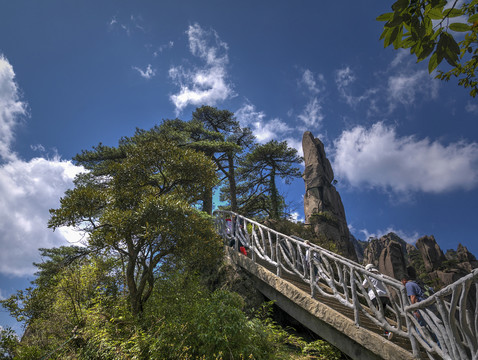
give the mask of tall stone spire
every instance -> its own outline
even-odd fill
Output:
[[[317,236],[326,238],[326,239],[335,243],[339,252],[348,258],[357,261],[357,257],[351,240],[346,220],[344,208],[339,194],[333,185],[334,175],[330,162],[326,157],[323,143],[312,135],[312,133],[308,131],[304,133],[302,142],[305,164],[305,170],[303,176],[305,184],[304,209],[305,219],[306,224],[310,224],[313,228]]]

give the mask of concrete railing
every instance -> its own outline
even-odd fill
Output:
[[[282,234],[250,219],[229,211],[215,211],[215,225],[218,232],[225,240],[226,245],[232,246],[237,250],[243,245],[251,255],[253,261],[260,259],[275,267],[277,276],[282,277],[284,273],[293,274],[309,285],[312,298],[317,294],[324,297],[331,298],[352,309],[356,326],[361,326],[360,314],[385,330],[409,339],[414,355],[418,357],[420,344],[431,359],[478,359],[477,336],[478,332],[477,303],[478,294],[471,296],[470,289],[476,292],[478,287],[478,270],[445,288],[424,301],[411,306],[404,285],[391,277],[366,271],[363,266],[337,254],[313,244],[306,244],[303,239]],[[383,283],[392,306],[384,310],[379,300],[375,306],[370,299],[365,284],[377,294],[369,279],[374,278]],[[424,317],[426,324],[417,321],[417,310]]]

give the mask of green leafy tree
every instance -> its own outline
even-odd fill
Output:
[[[228,143],[224,141],[224,136],[220,133],[213,130],[206,129],[203,123],[197,120],[185,121],[178,119],[172,120],[165,120],[160,126],[155,129],[157,133],[165,136],[172,141],[179,145],[177,146],[193,149],[202,153],[213,162],[215,162],[216,154],[225,152],[235,148],[234,144]],[[202,210],[208,214],[212,214],[212,206],[213,186],[207,186],[202,189],[200,199],[202,202]]]
[[[448,81],[452,75],[460,79],[458,84],[470,89],[470,95],[475,97],[478,91],[478,80],[475,72],[478,65],[478,0],[466,1],[457,9],[458,0],[453,1],[451,7],[444,8],[449,4],[446,0],[397,0],[392,6],[393,12],[386,13],[379,16],[377,20],[386,22],[380,39],[383,39],[385,48],[393,44],[395,49],[401,48],[410,49],[410,53],[416,55],[418,62],[429,58],[428,69],[431,74],[444,59],[452,68],[446,72],[439,70],[437,78]],[[464,39],[457,42],[459,37]],[[465,34],[463,36],[456,33]]]
[[[113,305],[122,295],[121,290],[123,282],[118,259],[109,256],[97,255],[90,252],[85,252],[85,248],[71,247],[62,247],[51,249],[40,249],[44,261],[36,265],[38,269],[37,278],[32,282],[32,286],[24,291],[21,290],[1,302],[2,306],[9,311],[11,315],[24,324],[25,332],[20,343],[14,349],[15,359],[25,359],[40,358],[51,352],[61,353],[76,352],[75,347],[73,329],[81,329],[85,326],[88,313],[97,303],[109,298],[108,303]]]
[[[77,176],[74,182],[75,188],[67,191],[60,201],[60,208],[50,210],[49,227],[55,229],[62,226],[74,226],[88,235],[88,247],[92,250],[107,250],[125,262],[125,279],[132,313],[136,316],[141,315],[145,303],[151,294],[157,274],[163,266],[172,263],[184,266],[199,266],[218,257],[220,253],[220,243],[213,229],[211,221],[192,206],[198,200],[203,189],[214,186],[216,179],[214,164],[202,154],[189,148],[176,146],[173,142],[153,132],[138,131],[132,138],[123,138],[117,148],[108,148],[100,145],[89,152],[85,151],[74,159],[79,165],[83,165],[88,171]]]
[[[254,142],[254,136],[249,128],[242,128],[237,120],[235,120],[233,113],[227,110],[218,110],[217,108],[209,106],[203,106],[193,111],[193,121],[198,121],[205,125],[205,129],[221,134],[225,143],[232,145],[227,147],[223,147],[223,151],[213,155],[212,158],[218,168],[228,183],[227,190],[230,203],[230,209],[237,212],[237,190],[235,170],[239,155],[243,152],[251,147]]]
[[[3,329],[0,325],[0,360],[9,360],[14,358],[15,351],[18,346],[19,341],[14,331],[10,328]]]
[[[244,158],[238,171],[241,182],[239,206],[242,212],[248,215],[266,215],[277,220],[283,211],[284,207],[284,199],[279,193],[276,182],[277,177],[284,179],[286,183],[290,183],[290,181],[301,176],[300,169],[296,166],[303,160],[297,154],[297,150],[288,147],[287,142],[278,142],[274,140],[262,145],[256,145]]]

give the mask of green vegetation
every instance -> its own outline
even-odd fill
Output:
[[[124,138],[116,148],[97,147],[92,151],[83,153],[75,159],[89,171],[77,176],[74,182],[75,188],[67,191],[60,201],[60,208],[52,210],[49,227],[56,229],[62,226],[74,226],[88,235],[88,246],[91,251],[106,251],[123,260],[128,297],[133,314],[139,317],[154,287],[155,275],[166,265],[204,266],[219,256],[220,241],[211,225],[210,219],[192,206],[198,200],[203,189],[213,186],[216,182],[214,164],[202,154],[193,150],[175,145],[162,136],[138,131],[132,138]],[[113,157],[109,153],[122,155]]]
[[[244,300],[239,294],[205,285],[224,259],[222,241],[215,232],[210,212],[212,188],[219,185],[225,187],[233,208],[243,212],[252,208],[276,218],[282,214],[282,198],[275,185],[275,176],[289,180],[299,174],[295,164],[301,159],[284,143],[271,142],[265,145],[254,145],[250,130],[240,128],[230,112],[209,107],[196,109],[192,121],[168,120],[150,130],[137,130],[133,136],[121,138],[116,147],[99,145],[74,157],[75,162],[87,170],[75,178],[73,189],[66,191],[58,209],[52,209],[48,226],[54,230],[64,226],[74,227],[86,234],[84,247],[72,246],[40,250],[43,261],[35,265],[38,270],[31,287],[17,292],[0,303],[9,313],[24,325],[25,333],[20,341],[11,329],[1,329],[0,334],[0,359],[284,359],[297,358],[340,359],[340,352],[323,341],[308,342],[282,328],[271,319],[271,306],[266,306],[258,312],[244,308]],[[247,199],[244,194],[259,195],[270,200],[256,207],[254,195]],[[241,194],[235,205],[236,182],[240,184]],[[258,175],[261,181],[248,185],[247,181]],[[251,189],[260,189],[260,194]]]
[[[235,173],[240,156],[254,143],[254,138],[250,129],[241,127],[235,119],[234,114],[226,110],[221,110],[208,106],[202,106],[193,112],[191,121],[185,121],[177,119],[164,121],[155,131],[165,135],[172,141],[176,142],[179,146],[191,148],[203,154],[214,162],[218,175],[222,180],[226,180],[228,197],[232,211],[238,211]],[[202,210],[210,215],[212,211],[212,201],[213,187],[206,187],[202,194]]]
[[[376,20],[385,21],[384,30],[380,38],[384,40],[384,47],[393,45],[395,49],[401,48],[410,49],[410,54],[415,54],[418,62],[429,58],[428,68],[430,73],[444,60],[452,67],[446,72],[439,70],[437,78],[447,81],[453,76],[459,78],[459,85],[470,88],[470,95],[474,97],[478,94],[478,80],[475,72],[478,65],[478,0],[465,1],[457,8],[458,1],[451,2],[452,6],[445,8],[448,2],[444,0],[397,0],[392,6],[393,12],[380,15]],[[462,39],[458,43],[456,39]]]
[[[339,223],[335,215],[329,211],[319,211],[321,212],[311,214],[310,219],[311,224],[320,223],[325,223],[329,224],[333,226],[337,226],[340,224]]]
[[[17,359],[38,359],[46,355],[53,359],[274,359],[302,358],[314,354],[317,359],[341,359],[340,352],[321,340],[308,342],[288,332],[271,320],[271,306],[266,304],[254,317],[248,318],[243,311],[243,299],[237,294],[223,290],[209,291],[201,282],[201,277],[188,272],[169,269],[158,276],[153,290],[140,319],[134,316],[127,301],[119,259],[113,258],[107,254],[84,254],[70,262],[71,249],[65,247],[43,253],[50,259],[40,265],[38,275],[32,287],[25,292],[21,291],[4,301],[3,305],[27,324],[26,334],[20,344],[9,330],[2,333],[1,349]],[[51,269],[58,270],[54,274]]]
[[[284,217],[286,207],[284,197],[279,194],[275,178],[279,177],[289,184],[292,180],[301,176],[300,170],[297,166],[302,160],[297,154],[297,150],[288,147],[287,142],[278,142],[273,140],[265,144],[261,145],[256,144],[240,161],[240,165],[237,172],[239,181],[237,189],[238,199],[238,205],[244,215],[250,217],[267,218],[278,219]],[[227,201],[227,197],[223,196],[222,199]]]
[[[335,242],[329,239],[323,234],[316,234],[314,230],[312,225],[306,225],[302,223],[298,223],[294,222],[284,219],[278,221],[271,219],[267,219],[264,224],[269,227],[279,232],[290,236],[290,235],[299,237],[303,239],[306,239],[317,245],[334,252],[338,252],[337,246]]]

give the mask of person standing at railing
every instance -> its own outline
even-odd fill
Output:
[[[236,224],[237,220],[235,215],[234,214],[231,218],[227,218],[226,221],[226,233],[230,238],[229,246],[232,247],[234,247],[235,243],[236,229]]]
[[[304,270],[308,272],[309,268],[310,270],[311,252],[311,244],[309,240],[306,240],[304,243],[307,247],[305,255],[305,266],[304,264],[305,269]],[[317,269],[314,265],[313,270],[314,273],[313,277],[315,280],[317,273]]]
[[[419,285],[413,281],[410,280],[408,276],[405,275],[401,280],[402,284],[404,285],[411,304],[414,304],[421,301],[425,299],[425,297]],[[423,318],[420,314],[418,310],[414,312],[414,315],[421,327],[426,325],[426,324]]]
[[[375,307],[379,307],[378,302],[379,299],[381,301],[383,311],[383,315],[385,315],[385,310],[387,305],[392,307],[390,300],[383,282],[375,277],[369,276],[364,279],[362,284],[365,289],[369,288],[368,295],[372,303]],[[365,268],[368,272],[374,273],[381,276],[380,272],[375,267],[373,264],[367,264]],[[384,330],[384,335],[390,340],[394,334]],[[375,293],[377,294],[378,300],[376,296]]]
[[[229,244],[230,247],[234,248],[236,244],[236,237],[238,241],[238,249],[243,255],[247,256],[249,250],[247,246],[241,239],[240,235],[244,236],[247,235],[247,231],[244,231],[244,224],[240,224],[240,219],[233,215],[231,219],[226,219],[226,233],[231,237]]]
[[[401,278],[401,283],[405,286],[407,294],[412,305],[419,302],[424,300],[426,297],[423,292],[419,285],[415,282],[410,280],[410,278],[406,275]],[[430,328],[420,313],[417,309],[413,314],[419,325],[423,328],[427,329],[431,337],[438,345],[440,348],[440,343],[437,337]]]

